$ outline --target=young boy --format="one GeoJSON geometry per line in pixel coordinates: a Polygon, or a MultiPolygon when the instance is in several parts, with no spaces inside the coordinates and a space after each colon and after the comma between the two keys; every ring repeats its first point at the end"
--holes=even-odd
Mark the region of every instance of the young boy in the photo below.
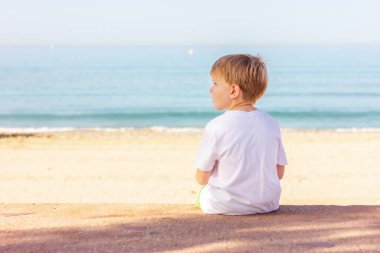
{"type": "Polygon", "coordinates": [[[204,213],[213,214],[240,215],[271,212],[279,208],[279,202],[281,191],[280,180],[283,176],[285,166],[287,162],[286,155],[282,143],[279,125],[271,116],[253,106],[266,90],[268,79],[266,67],[261,58],[246,54],[238,54],[234,55],[226,55],[215,62],[210,71],[213,84],[210,90],[214,107],[218,110],[227,110],[226,112],[210,121],[206,126],[203,133],[200,148],[196,160],[197,171],[196,176],[197,182],[203,186],[199,196],[199,205],[204,213]]]}

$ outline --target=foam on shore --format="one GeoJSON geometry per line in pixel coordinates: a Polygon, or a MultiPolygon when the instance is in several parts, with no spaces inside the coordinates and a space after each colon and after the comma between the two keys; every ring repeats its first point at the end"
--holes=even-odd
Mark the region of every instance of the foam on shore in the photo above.
{"type": "MultiPolygon", "coordinates": [[[[40,133],[63,132],[85,132],[89,131],[104,132],[124,132],[129,131],[148,130],[156,132],[175,133],[201,133],[203,128],[191,127],[175,127],[155,126],[145,128],[128,127],[114,128],[86,128],[64,127],[52,128],[48,127],[32,128],[0,128],[0,133],[14,134],[17,133],[40,133]]],[[[320,129],[315,128],[313,129],[304,128],[306,129],[296,128],[282,128],[281,130],[285,132],[299,132],[297,131],[306,132],[318,132],[322,131],[337,132],[380,132],[380,128],[354,128],[320,129]]]]}

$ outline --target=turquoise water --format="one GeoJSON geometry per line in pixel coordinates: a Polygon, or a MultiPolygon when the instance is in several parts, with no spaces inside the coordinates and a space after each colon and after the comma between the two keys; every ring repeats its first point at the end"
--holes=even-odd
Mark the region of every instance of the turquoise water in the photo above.
{"type": "Polygon", "coordinates": [[[261,55],[267,63],[270,76],[269,86],[265,96],[258,102],[257,107],[274,116],[283,128],[327,129],[348,128],[380,128],[380,46],[341,46],[337,47],[317,46],[260,46],[256,47],[193,47],[194,53],[188,54],[189,47],[33,47],[0,47],[0,128],[67,128],[109,128],[162,126],[167,127],[202,127],[207,121],[221,113],[214,110],[210,98],[209,90],[210,84],[209,69],[215,60],[224,54],[241,52],[261,55]]]}

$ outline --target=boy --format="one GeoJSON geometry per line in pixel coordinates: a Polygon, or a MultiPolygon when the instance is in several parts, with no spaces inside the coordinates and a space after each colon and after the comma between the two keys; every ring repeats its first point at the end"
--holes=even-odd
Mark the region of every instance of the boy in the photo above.
{"type": "Polygon", "coordinates": [[[268,79],[266,67],[261,58],[246,54],[238,54],[234,55],[226,55],[215,62],[210,71],[213,84],[210,90],[214,107],[218,110],[227,110],[226,112],[210,121],[206,126],[203,133],[200,148],[196,160],[197,171],[196,176],[197,182],[203,186],[199,196],[199,205],[204,213],[213,214],[240,215],[271,212],[279,208],[279,202],[281,191],[280,180],[283,176],[285,166],[287,162],[286,155],[282,143],[279,125],[271,116],[253,106],[266,90],[268,79]]]}

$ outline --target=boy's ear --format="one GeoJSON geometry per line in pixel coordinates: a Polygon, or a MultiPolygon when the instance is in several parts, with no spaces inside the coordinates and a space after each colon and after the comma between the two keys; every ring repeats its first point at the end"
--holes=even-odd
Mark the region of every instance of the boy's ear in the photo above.
{"type": "Polygon", "coordinates": [[[231,85],[230,93],[230,97],[233,99],[238,97],[240,93],[240,87],[238,85],[234,84],[231,85]]]}

